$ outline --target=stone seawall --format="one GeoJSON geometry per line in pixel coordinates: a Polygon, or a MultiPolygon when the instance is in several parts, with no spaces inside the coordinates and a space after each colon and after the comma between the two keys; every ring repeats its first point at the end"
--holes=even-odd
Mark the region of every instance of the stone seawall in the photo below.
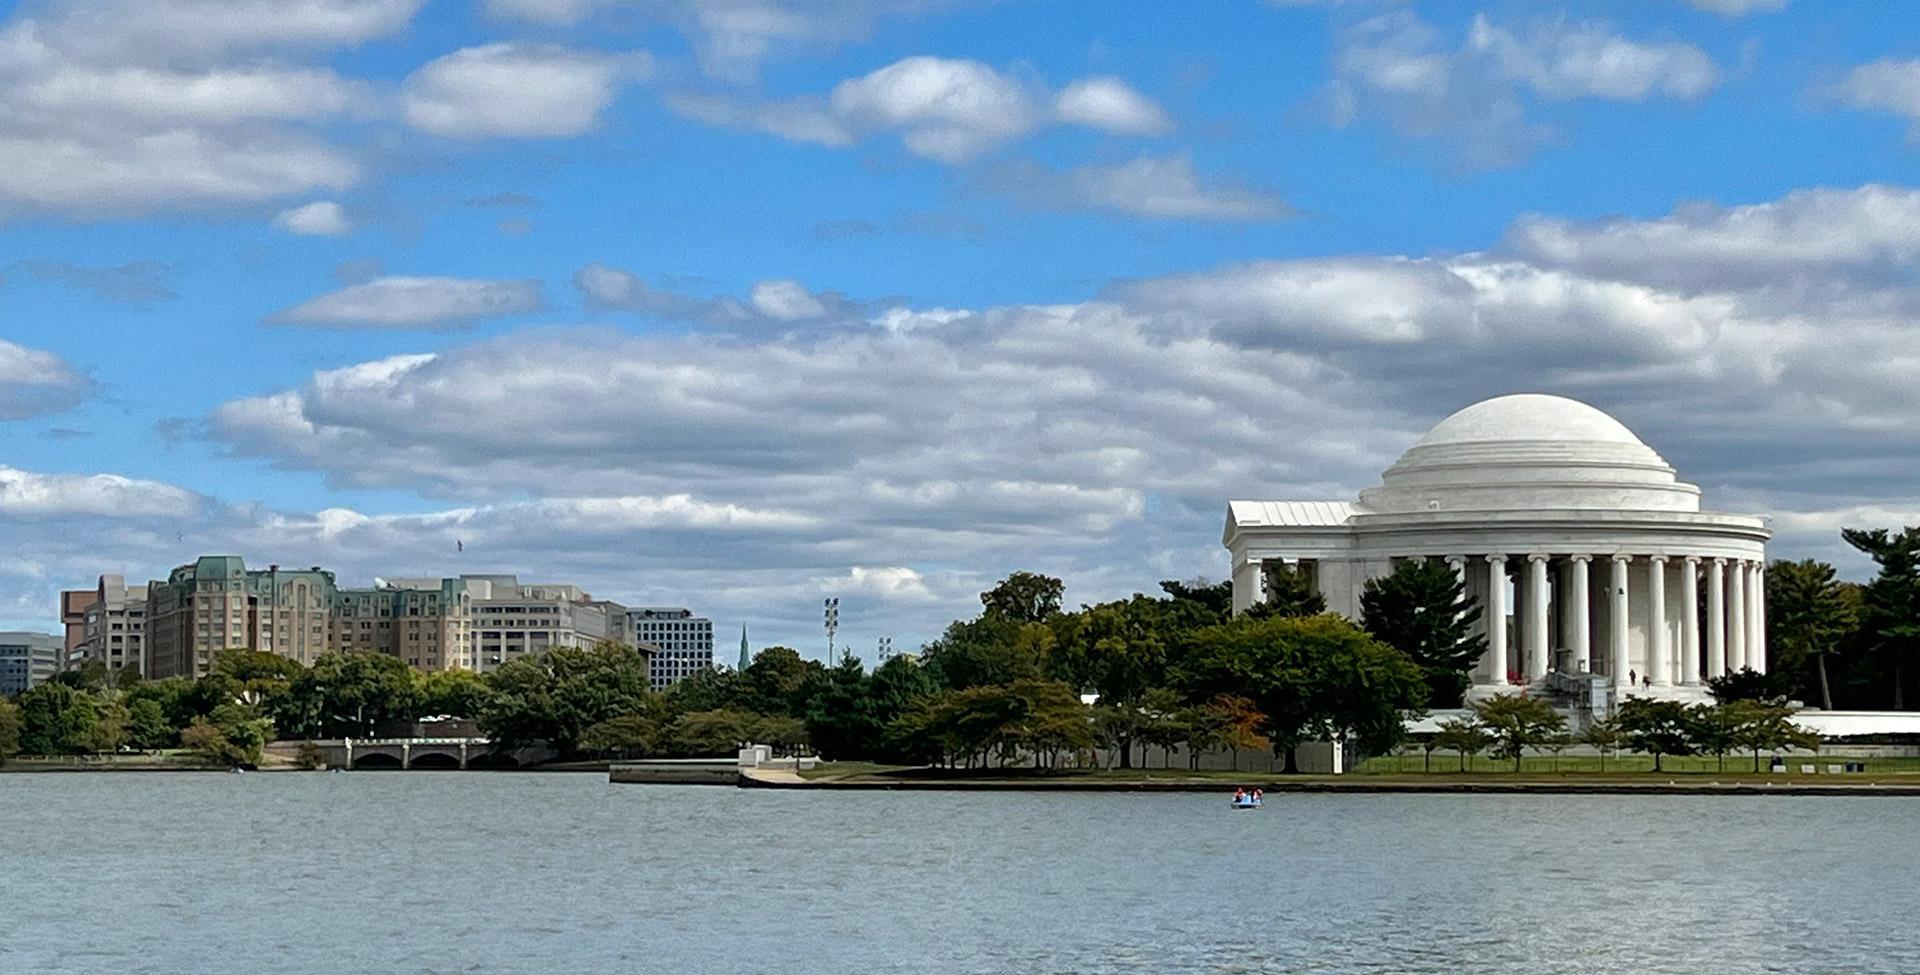
{"type": "Polygon", "coordinates": [[[627,784],[737,785],[742,773],[736,760],[728,759],[711,761],[652,761],[612,764],[608,770],[609,782],[627,784]]]}

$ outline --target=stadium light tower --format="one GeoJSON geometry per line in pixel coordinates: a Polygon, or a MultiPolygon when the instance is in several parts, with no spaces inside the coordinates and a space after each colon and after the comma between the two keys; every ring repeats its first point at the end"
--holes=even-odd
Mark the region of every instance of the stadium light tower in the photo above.
{"type": "Polygon", "coordinates": [[[839,616],[839,597],[832,597],[824,600],[824,626],[828,641],[827,665],[833,665],[834,638],[838,628],[839,616]]]}

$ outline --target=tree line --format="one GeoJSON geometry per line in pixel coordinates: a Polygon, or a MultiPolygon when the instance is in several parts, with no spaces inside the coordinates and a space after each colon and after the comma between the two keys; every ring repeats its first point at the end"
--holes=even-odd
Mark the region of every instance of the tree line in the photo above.
{"type": "Polygon", "coordinates": [[[1920,651],[1920,525],[1894,530],[1843,529],[1842,539],[1875,562],[1876,576],[1864,583],[1840,581],[1833,565],[1815,560],[1774,561],[1766,572],[1768,648],[1772,658],[1770,691],[1828,709],[1906,709],[1920,673],[1914,658],[1920,651]]]}
{"type": "Polygon", "coordinates": [[[1594,721],[1577,733],[1570,732],[1564,716],[1540,699],[1504,694],[1473,703],[1467,716],[1440,721],[1435,732],[1418,737],[1417,746],[1424,752],[1429,772],[1434,750],[1452,751],[1463,772],[1471,759],[1483,753],[1496,760],[1511,761],[1517,773],[1527,750],[1557,756],[1574,745],[1587,745],[1599,753],[1602,771],[1608,758],[1622,749],[1652,757],[1654,771],[1661,771],[1665,756],[1713,755],[1724,772],[1727,754],[1751,751],[1754,771],[1760,771],[1761,754],[1795,748],[1818,751],[1821,738],[1791,721],[1796,709],[1782,699],[1752,696],[1752,683],[1733,679],[1715,682],[1715,702],[1694,704],[1635,697],[1624,700],[1613,716],[1594,721]]]}

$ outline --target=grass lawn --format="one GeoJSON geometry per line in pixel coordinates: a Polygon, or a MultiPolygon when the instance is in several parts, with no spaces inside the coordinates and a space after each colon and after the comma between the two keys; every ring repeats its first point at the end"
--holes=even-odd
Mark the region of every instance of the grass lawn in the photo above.
{"type": "MultiPolygon", "coordinates": [[[[1821,775],[1826,775],[1826,765],[1850,762],[1865,762],[1867,775],[1920,774],[1920,757],[1853,758],[1820,756],[1812,757],[1787,757],[1786,761],[1788,773],[1797,777],[1802,764],[1813,764],[1821,775]]],[[[1719,760],[1712,756],[1664,757],[1661,774],[1753,774],[1753,757],[1749,754],[1727,755],[1723,771],[1719,760]]],[[[1592,755],[1540,756],[1529,755],[1522,760],[1523,774],[1586,774],[1602,772],[1600,757],[1592,755]]],[[[1421,774],[1427,767],[1423,756],[1416,753],[1408,755],[1390,755],[1365,759],[1354,771],[1358,774],[1421,774]]],[[[1605,759],[1606,773],[1651,773],[1654,762],[1649,755],[1623,754],[1605,759]]],[[[1476,755],[1466,766],[1471,773],[1513,774],[1513,763],[1476,755]]],[[[1451,752],[1435,751],[1431,761],[1431,774],[1461,774],[1460,759],[1451,752]]],[[[1761,755],[1761,774],[1766,774],[1768,755],[1761,755]]]]}

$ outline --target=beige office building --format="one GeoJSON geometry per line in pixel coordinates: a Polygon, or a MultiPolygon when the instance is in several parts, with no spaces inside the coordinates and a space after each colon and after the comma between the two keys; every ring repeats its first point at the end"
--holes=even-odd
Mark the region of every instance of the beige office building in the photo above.
{"type": "Polygon", "coordinates": [[[148,670],[144,655],[146,588],[139,588],[129,591],[122,575],[101,575],[92,596],[82,612],[82,640],[68,651],[68,668],[77,668],[90,661],[99,661],[110,671],[131,667],[143,674],[148,670]]]}

